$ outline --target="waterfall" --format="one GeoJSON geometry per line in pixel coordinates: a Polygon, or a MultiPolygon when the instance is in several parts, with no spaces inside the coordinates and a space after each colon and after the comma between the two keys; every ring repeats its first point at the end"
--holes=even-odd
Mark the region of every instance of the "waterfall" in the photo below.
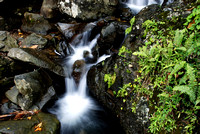
{"type": "Polygon", "coordinates": [[[73,53],[67,57],[66,58],[66,63],[65,63],[67,67],[66,72],[69,76],[65,78],[66,89],[66,93],[56,102],[56,108],[51,109],[50,112],[56,115],[59,120],[60,120],[61,124],[61,133],[64,134],[72,134],[87,133],[85,129],[89,128],[90,129],[95,129],[100,126],[99,125],[96,121],[94,111],[99,110],[99,109],[91,98],[88,96],[87,91],[86,79],[87,73],[89,69],[92,65],[96,64],[101,61],[108,57],[108,54],[107,56],[103,56],[98,59],[96,63],[88,64],[85,59],[84,52],[88,52],[87,57],[92,58],[93,58],[92,51],[91,53],[92,48],[96,45],[99,35],[96,36],[93,40],[89,41],[90,32],[95,25],[95,23],[90,23],[85,27],[86,29],[85,31],[74,39],[71,44],[71,48],[73,49],[73,53]],[[77,82],[72,75],[73,71],[73,65],[77,61],[82,61],[80,79],[78,83],[77,82]],[[80,41],[80,36],[82,36],[82,38],[80,41]]]}
{"type": "Polygon", "coordinates": [[[165,1],[163,0],[128,0],[125,4],[136,13],[137,13],[142,9],[148,5],[155,4],[163,5],[161,4],[165,1]]]}

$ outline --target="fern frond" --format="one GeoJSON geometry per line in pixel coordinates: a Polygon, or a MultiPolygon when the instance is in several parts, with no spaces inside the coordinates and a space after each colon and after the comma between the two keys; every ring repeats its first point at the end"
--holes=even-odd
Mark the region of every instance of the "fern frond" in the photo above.
{"type": "Polygon", "coordinates": [[[173,89],[173,91],[180,91],[182,95],[183,93],[187,95],[188,95],[191,102],[195,103],[196,96],[195,93],[189,86],[184,85],[182,86],[175,86],[173,89]]]}
{"type": "Polygon", "coordinates": [[[182,30],[178,30],[180,29],[176,30],[175,36],[174,39],[174,44],[178,45],[179,46],[180,46],[183,40],[184,36],[185,29],[184,31],[184,29],[182,30]]]}
{"type": "Polygon", "coordinates": [[[186,82],[188,79],[188,75],[186,74],[180,79],[179,83],[180,85],[185,84],[186,84],[186,82]]]}
{"type": "Polygon", "coordinates": [[[196,85],[197,84],[196,80],[197,81],[195,76],[195,72],[194,68],[189,65],[190,64],[187,64],[185,70],[186,68],[186,72],[189,78],[189,83],[192,87],[196,85]]]}
{"type": "Polygon", "coordinates": [[[171,79],[173,74],[175,74],[181,69],[185,66],[186,62],[187,61],[181,61],[177,63],[172,71],[169,76],[169,81],[171,79]]]}

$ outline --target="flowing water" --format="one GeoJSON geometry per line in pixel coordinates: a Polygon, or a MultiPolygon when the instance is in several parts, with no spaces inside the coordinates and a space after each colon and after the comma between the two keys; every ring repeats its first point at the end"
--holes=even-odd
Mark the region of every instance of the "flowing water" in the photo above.
{"type": "MultiPolygon", "coordinates": [[[[89,69],[92,65],[96,64],[101,61],[108,57],[109,57],[109,55],[105,55],[99,58],[96,62],[97,63],[86,63],[85,57],[84,53],[87,52],[87,58],[95,58],[92,54],[92,49],[96,44],[99,37],[99,35],[96,36],[93,40],[89,41],[89,37],[92,29],[95,25],[95,23],[90,23],[90,24],[86,26],[86,31],[81,34],[74,39],[73,45],[70,46],[72,50],[73,50],[71,54],[66,57],[66,61],[65,64],[67,67],[66,72],[69,76],[65,78],[66,89],[66,93],[56,102],[56,108],[51,109],[50,112],[57,115],[57,116],[61,123],[61,133],[64,134],[86,134],[90,133],[92,134],[94,132],[91,130],[95,130],[97,134],[100,133],[104,133],[100,131],[104,127],[102,122],[97,118],[96,111],[100,111],[101,110],[95,103],[93,99],[88,96],[88,94],[86,82],[86,76],[89,69]],[[72,74],[73,72],[73,64],[77,61],[82,61],[80,79],[77,83],[77,80],[76,82],[72,74]],[[82,36],[81,40],[79,40],[81,35],[82,36]]],[[[60,23],[60,27],[62,27],[61,25],[60,23]]]]}
{"type": "Polygon", "coordinates": [[[165,0],[129,0],[126,2],[125,3],[129,8],[133,10],[133,12],[137,13],[142,9],[148,5],[155,4],[157,4],[162,5],[164,1],[165,0]]]}
{"type": "MultiPolygon", "coordinates": [[[[94,23],[89,23],[85,28],[84,33],[77,35],[70,46],[70,50],[67,50],[68,54],[71,50],[72,53],[67,56],[65,64],[67,66],[66,73],[69,76],[65,78],[66,92],[56,103],[55,107],[50,110],[51,113],[56,114],[61,123],[61,133],[64,134],[103,134],[107,133],[101,130],[105,128],[105,123],[101,121],[96,113],[102,110],[96,104],[94,100],[90,97],[88,95],[86,80],[87,73],[91,66],[98,63],[98,62],[102,61],[110,55],[105,55],[97,59],[96,63],[87,63],[86,58],[93,59],[94,57],[92,53],[92,50],[95,46],[100,35],[96,35],[95,39],[89,40],[89,38],[92,30],[96,24],[94,23]],[[81,70],[80,78],[77,83],[77,81],[72,75],[74,70],[73,66],[76,61],[82,61],[81,70]],[[85,52],[87,54],[85,57],[85,52]]],[[[137,13],[143,8],[148,5],[155,4],[162,4],[164,0],[128,0],[125,4],[135,12],[137,13]]],[[[60,28],[62,29],[63,26],[60,22],[60,28]]],[[[173,0],[168,1],[173,3],[173,0]]],[[[114,133],[120,133],[119,131],[114,133]]],[[[116,129],[118,128],[113,128],[116,129]]]]}

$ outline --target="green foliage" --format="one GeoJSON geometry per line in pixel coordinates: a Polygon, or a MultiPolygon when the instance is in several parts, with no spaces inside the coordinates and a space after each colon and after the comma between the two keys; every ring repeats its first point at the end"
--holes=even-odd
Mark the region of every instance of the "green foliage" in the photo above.
{"type": "Polygon", "coordinates": [[[183,24],[187,26],[188,25],[190,26],[188,26],[190,30],[200,30],[200,4],[197,8],[193,9],[193,11],[187,18],[187,19],[186,23],[183,24]]]}
{"type": "Polygon", "coordinates": [[[125,30],[125,34],[128,34],[132,31],[133,25],[135,22],[135,15],[130,21],[131,26],[125,30]]]}
{"type": "Polygon", "coordinates": [[[118,55],[124,58],[126,58],[126,54],[131,54],[132,52],[133,51],[129,50],[124,46],[122,46],[119,50],[119,51],[118,55]]]}
{"type": "Polygon", "coordinates": [[[127,84],[124,84],[122,88],[121,86],[119,91],[118,89],[117,96],[118,97],[124,97],[128,95],[128,91],[130,90],[131,84],[131,83],[127,84]]]}
{"type": "Polygon", "coordinates": [[[108,88],[110,88],[114,83],[116,79],[116,73],[112,74],[114,75],[109,74],[105,74],[104,77],[104,82],[107,82],[108,84],[108,88]]]}
{"type": "Polygon", "coordinates": [[[199,34],[200,26],[200,5],[196,8],[192,10],[194,11],[187,17],[185,25],[188,27],[180,30],[169,28],[165,30],[162,28],[165,22],[157,22],[154,20],[148,20],[143,23],[144,31],[144,37],[147,41],[143,47],[140,47],[138,52],[132,53],[140,58],[139,63],[140,67],[139,72],[141,75],[135,80],[135,84],[132,85],[135,91],[152,98],[154,94],[158,94],[157,96],[159,101],[156,107],[154,107],[156,111],[152,115],[150,119],[151,123],[149,127],[149,132],[154,133],[160,133],[161,131],[172,132],[177,129],[181,126],[184,126],[184,132],[189,133],[193,133],[195,127],[199,122],[198,113],[200,110],[200,61],[200,32],[199,34]],[[179,120],[184,120],[187,124],[181,124],[179,120]]]}

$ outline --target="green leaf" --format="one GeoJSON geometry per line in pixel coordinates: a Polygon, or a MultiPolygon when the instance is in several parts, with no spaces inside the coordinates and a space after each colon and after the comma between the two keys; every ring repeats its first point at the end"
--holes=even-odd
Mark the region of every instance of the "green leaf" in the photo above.
{"type": "Polygon", "coordinates": [[[144,52],[134,52],[133,55],[142,56],[143,57],[147,57],[147,54],[144,52]]]}
{"type": "Polygon", "coordinates": [[[184,47],[178,47],[180,48],[176,48],[176,50],[180,50],[186,52],[188,50],[184,47]]]}

